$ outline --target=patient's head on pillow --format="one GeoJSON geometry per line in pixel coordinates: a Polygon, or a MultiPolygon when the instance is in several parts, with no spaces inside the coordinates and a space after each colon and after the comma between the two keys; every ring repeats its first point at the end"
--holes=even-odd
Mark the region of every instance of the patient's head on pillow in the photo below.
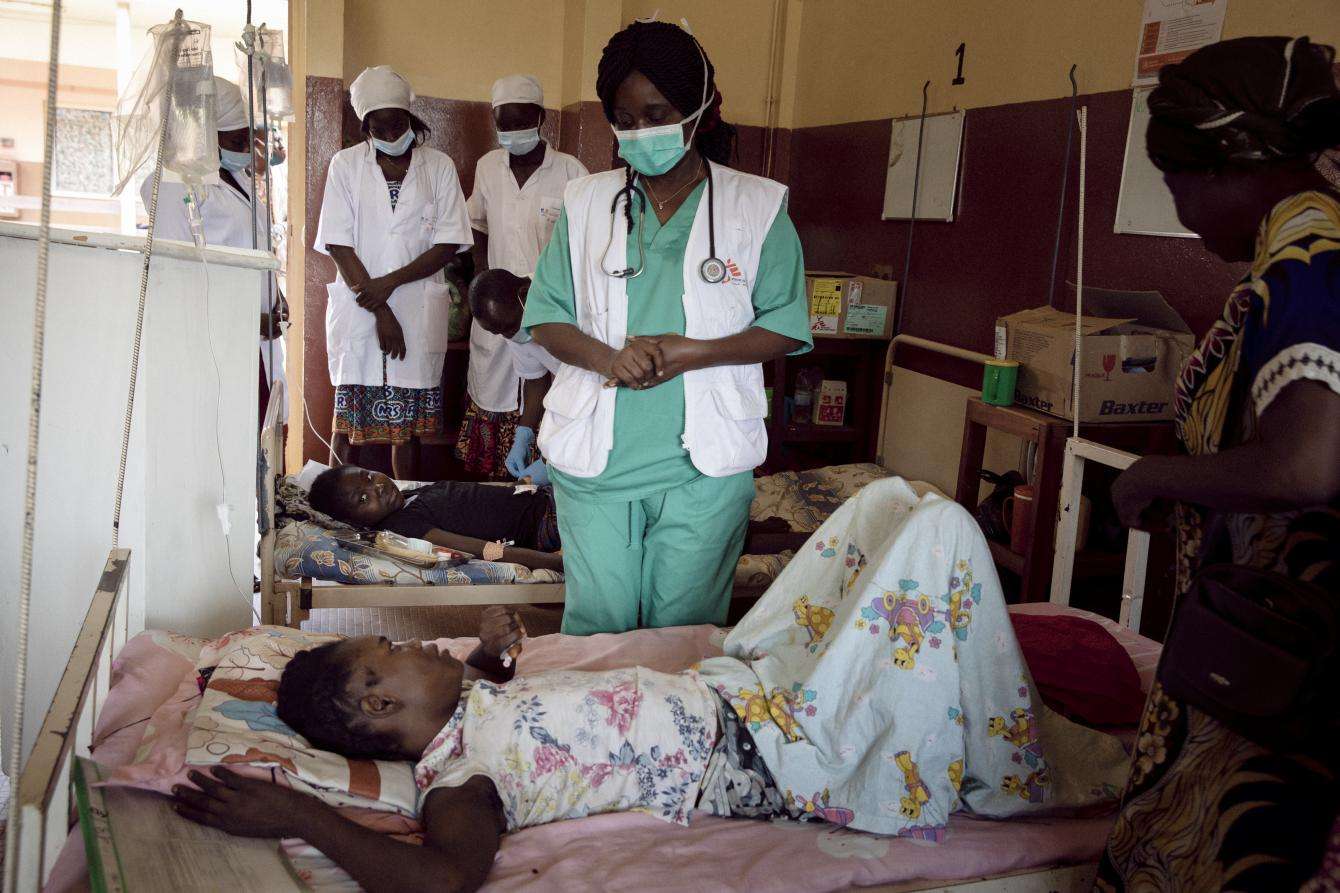
{"type": "Polygon", "coordinates": [[[459,701],[464,666],[446,653],[440,653],[435,645],[412,642],[395,645],[383,637],[365,636],[328,644],[296,654],[284,670],[279,686],[277,709],[280,719],[316,747],[351,757],[417,760],[450,719],[459,701]]]}
{"type": "Polygon", "coordinates": [[[351,465],[344,465],[324,471],[314,479],[309,494],[309,501],[313,508],[346,523],[373,528],[387,516],[404,507],[405,499],[393,480],[384,474],[351,465]]]}

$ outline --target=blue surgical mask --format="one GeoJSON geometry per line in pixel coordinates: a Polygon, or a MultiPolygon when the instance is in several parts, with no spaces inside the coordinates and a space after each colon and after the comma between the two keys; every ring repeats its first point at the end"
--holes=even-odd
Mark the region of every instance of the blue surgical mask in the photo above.
{"type": "Polygon", "coordinates": [[[523,345],[531,342],[533,339],[530,333],[525,327],[520,327],[517,332],[510,340],[516,344],[523,345]]]}
{"type": "Polygon", "coordinates": [[[372,142],[377,151],[392,157],[399,157],[409,150],[415,139],[415,134],[412,128],[408,128],[396,141],[390,142],[373,138],[372,142]]]}
{"type": "Polygon", "coordinates": [[[251,152],[240,152],[226,149],[219,147],[220,161],[222,167],[232,173],[240,173],[246,170],[253,163],[253,156],[251,152]]]}
{"type": "Polygon", "coordinates": [[[518,156],[527,154],[536,148],[540,142],[539,129],[535,128],[510,131],[497,131],[497,138],[500,146],[507,150],[512,155],[518,156]]]}

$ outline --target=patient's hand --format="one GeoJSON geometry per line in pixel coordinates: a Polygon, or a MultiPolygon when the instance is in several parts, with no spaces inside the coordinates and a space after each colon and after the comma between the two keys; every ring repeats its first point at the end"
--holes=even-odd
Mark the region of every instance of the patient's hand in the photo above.
{"type": "Polygon", "coordinates": [[[225,768],[215,767],[212,775],[192,770],[187,775],[201,790],[180,786],[173,787],[174,808],[183,817],[237,836],[269,838],[301,837],[304,823],[315,812],[326,809],[322,803],[311,796],[277,784],[242,777],[225,768]]]}
{"type": "Polygon", "coordinates": [[[514,608],[503,605],[494,605],[485,608],[482,613],[479,636],[481,649],[490,656],[500,658],[515,644],[519,643],[526,633],[514,608]]]}

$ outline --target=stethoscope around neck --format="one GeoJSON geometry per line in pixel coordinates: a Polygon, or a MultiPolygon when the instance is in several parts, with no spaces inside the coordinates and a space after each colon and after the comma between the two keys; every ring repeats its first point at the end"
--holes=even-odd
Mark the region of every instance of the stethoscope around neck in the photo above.
{"type": "MultiPolygon", "coordinates": [[[[643,223],[646,212],[647,198],[639,188],[630,183],[621,188],[613,198],[610,208],[610,232],[600,263],[602,271],[611,277],[628,280],[639,277],[645,269],[645,248],[643,236],[643,223]],[[637,225],[638,233],[638,266],[612,269],[606,266],[606,260],[613,242],[618,206],[621,199],[631,207],[635,195],[640,201],[637,225]]],[[[717,257],[715,245],[714,204],[714,181],[710,162],[703,158],[707,173],[709,256],[699,264],[699,276],[707,284],[717,284],[725,280],[727,270],[725,263],[717,257]]]]}

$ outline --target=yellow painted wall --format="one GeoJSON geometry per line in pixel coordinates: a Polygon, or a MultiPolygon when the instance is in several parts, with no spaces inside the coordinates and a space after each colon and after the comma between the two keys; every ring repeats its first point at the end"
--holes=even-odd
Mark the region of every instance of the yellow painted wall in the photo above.
{"type": "MultiPolygon", "coordinates": [[[[1143,7],[1142,0],[933,0],[802,0],[804,9],[797,63],[796,127],[903,116],[920,112],[922,82],[931,79],[930,112],[1061,97],[1070,93],[1066,72],[1076,62],[1081,93],[1117,90],[1130,87],[1143,7]],[[955,51],[960,42],[966,42],[965,85],[950,86],[957,64],[955,51]]],[[[1318,41],[1340,45],[1340,4],[1334,0],[1229,0],[1224,37],[1260,34],[1306,34],[1318,41]]]]}
{"type": "Polygon", "coordinates": [[[634,19],[649,17],[659,9],[659,20],[678,24],[684,18],[706,50],[716,70],[718,86],[723,96],[723,117],[732,123],[763,126],[767,121],[768,76],[774,11],[777,6],[787,7],[786,0],[626,0],[623,4],[623,24],[631,23],[634,19]]]}
{"type": "Polygon", "coordinates": [[[546,92],[546,104],[555,108],[562,96],[565,3],[520,0],[344,0],[343,75],[347,86],[365,67],[387,63],[407,78],[418,94],[459,100],[488,101],[493,81],[502,75],[527,72],[539,78],[546,92]]]}

